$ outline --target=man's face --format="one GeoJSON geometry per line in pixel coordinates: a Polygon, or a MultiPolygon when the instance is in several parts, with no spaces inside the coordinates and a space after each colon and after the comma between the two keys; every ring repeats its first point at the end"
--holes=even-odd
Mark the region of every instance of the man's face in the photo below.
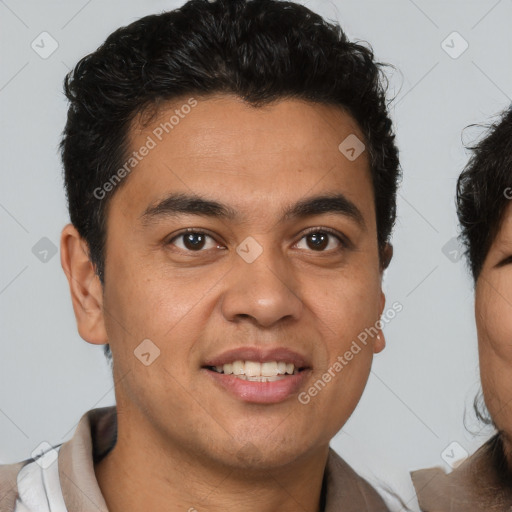
{"type": "Polygon", "coordinates": [[[503,222],[486,258],[476,284],[475,297],[475,309],[479,346],[480,373],[486,405],[498,429],[503,431],[504,444],[509,464],[512,468],[512,298],[512,205],[508,205],[504,213],[503,222]]]}
{"type": "Polygon", "coordinates": [[[373,190],[366,151],[352,162],[337,148],[350,134],[364,139],[354,119],[339,109],[290,99],[262,109],[251,108],[232,95],[203,98],[160,141],[154,134],[182,103],[176,102],[145,128],[132,128],[131,150],[137,150],[151,138],[156,143],[113,196],[109,207],[105,266],[104,323],[113,355],[117,403],[128,432],[158,440],[158,444],[217,464],[260,468],[282,466],[315,449],[324,448],[352,414],[365,387],[374,353],[384,348],[383,338],[369,337],[348,363],[345,356],[361,332],[375,324],[384,308],[378,252],[373,190]],[[177,194],[217,203],[233,215],[221,215],[221,208],[185,201],[170,201],[155,209],[158,204],[177,194]],[[306,206],[311,199],[326,196],[340,198],[306,206]],[[331,380],[308,392],[330,370],[331,380]],[[243,369],[250,379],[223,373],[243,369]],[[340,355],[345,360],[341,371],[335,363],[340,355]],[[304,207],[285,217],[300,202],[304,207]],[[296,375],[281,375],[285,367],[296,375]],[[263,371],[271,382],[257,376],[263,371]]]}

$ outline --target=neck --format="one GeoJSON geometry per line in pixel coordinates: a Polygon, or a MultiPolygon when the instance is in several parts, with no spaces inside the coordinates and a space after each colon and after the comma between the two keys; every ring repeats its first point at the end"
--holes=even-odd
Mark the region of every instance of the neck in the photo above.
{"type": "Polygon", "coordinates": [[[164,444],[155,432],[136,432],[124,423],[127,415],[118,415],[118,435],[116,444],[109,454],[96,464],[95,469],[97,480],[110,512],[132,512],[144,510],[165,510],[169,512],[197,512],[203,510],[214,512],[233,510],[240,512],[295,512],[299,509],[317,512],[321,512],[320,504],[323,476],[328,454],[328,445],[301,456],[287,466],[258,469],[249,469],[235,465],[229,466],[216,461],[200,459],[196,453],[190,453],[178,444],[174,445],[168,441],[164,444]]]}

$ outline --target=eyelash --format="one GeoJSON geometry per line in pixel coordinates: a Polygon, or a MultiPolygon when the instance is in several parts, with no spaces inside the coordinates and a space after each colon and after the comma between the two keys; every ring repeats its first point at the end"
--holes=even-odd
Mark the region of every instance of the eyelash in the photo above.
{"type": "MultiPolygon", "coordinates": [[[[297,243],[301,241],[304,238],[311,234],[325,233],[330,235],[337,239],[341,246],[336,249],[317,251],[311,250],[311,252],[326,253],[336,253],[348,249],[351,245],[347,238],[331,228],[317,227],[312,228],[308,228],[304,233],[297,243]]],[[[208,236],[215,240],[214,236],[208,232],[194,228],[188,228],[180,232],[167,241],[165,245],[172,245],[174,241],[187,234],[199,234],[208,236]]],[[[206,252],[206,250],[201,249],[197,251],[185,250],[188,253],[197,253],[206,252]]],[[[177,248],[181,251],[185,251],[183,249],[177,248]]]]}
{"type": "Polygon", "coordinates": [[[497,267],[501,267],[509,264],[512,263],[512,255],[505,258],[497,264],[497,267]]]}

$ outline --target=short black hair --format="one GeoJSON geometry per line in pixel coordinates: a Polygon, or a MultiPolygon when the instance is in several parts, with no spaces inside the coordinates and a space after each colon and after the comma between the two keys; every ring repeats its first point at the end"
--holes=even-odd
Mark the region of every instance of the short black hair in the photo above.
{"type": "Polygon", "coordinates": [[[466,166],[458,178],[456,194],[457,212],[461,231],[459,237],[465,248],[465,255],[475,283],[478,278],[485,260],[493,242],[498,234],[506,207],[512,197],[512,105],[499,116],[498,121],[488,126],[484,137],[475,145],[468,147],[472,154],[466,166]]]}
{"type": "Polygon", "coordinates": [[[396,215],[396,193],[400,174],[398,154],[391,120],[387,112],[385,64],[376,62],[370,45],[350,41],[338,24],[328,22],[304,6],[289,1],[267,0],[190,0],[178,9],[145,17],[113,32],[97,50],[81,59],[64,80],[64,91],[70,103],[61,145],[65,184],[71,222],[88,245],[90,259],[103,285],[108,200],[125,180],[102,200],[93,192],[111,179],[122,165],[130,151],[128,140],[130,125],[138,114],[155,113],[163,103],[187,95],[206,96],[217,93],[234,94],[256,108],[284,99],[299,99],[341,107],[356,120],[364,136],[370,162],[375,201],[378,242],[382,262],[383,250],[389,240],[396,215]]]}

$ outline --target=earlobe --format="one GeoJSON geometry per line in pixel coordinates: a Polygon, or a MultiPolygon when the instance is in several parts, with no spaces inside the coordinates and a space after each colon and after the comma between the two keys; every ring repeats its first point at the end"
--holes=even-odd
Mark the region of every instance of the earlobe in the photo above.
{"type": "Polygon", "coordinates": [[[387,269],[392,259],[393,255],[393,247],[390,243],[386,243],[382,250],[381,255],[381,272],[382,272],[387,269]]]}
{"type": "MultiPolygon", "coordinates": [[[[384,349],[386,344],[384,335],[380,327],[378,334],[375,338],[374,345],[374,353],[376,354],[380,352],[384,349]]],[[[383,291],[381,291],[380,304],[380,311],[379,322],[382,326],[380,319],[384,311],[385,304],[386,298],[385,300],[385,295],[383,291]]]]}
{"type": "Polygon", "coordinates": [[[374,353],[376,354],[380,352],[385,348],[386,344],[384,335],[382,331],[379,331],[379,334],[375,337],[374,348],[374,353]]]}
{"type": "Polygon", "coordinates": [[[73,307],[80,336],[86,341],[93,344],[102,344],[109,343],[105,328],[103,313],[103,292],[101,283],[89,258],[88,248],[86,243],[72,224],[68,224],[63,229],[61,235],[61,264],[69,283],[73,307]]]}

